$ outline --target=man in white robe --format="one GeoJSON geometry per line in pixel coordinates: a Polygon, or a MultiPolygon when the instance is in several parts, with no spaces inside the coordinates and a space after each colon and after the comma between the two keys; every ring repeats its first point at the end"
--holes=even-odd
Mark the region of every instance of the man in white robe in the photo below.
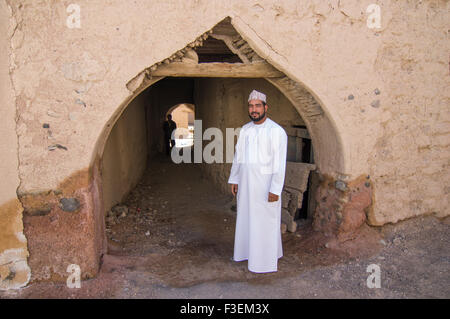
{"type": "Polygon", "coordinates": [[[234,252],[233,261],[239,261],[248,260],[248,269],[253,272],[260,273],[273,272],[277,271],[278,259],[283,256],[280,227],[281,223],[281,194],[284,182],[286,164],[287,142],[287,136],[283,128],[267,117],[267,110],[266,97],[263,93],[253,90],[248,99],[249,116],[252,121],[243,126],[239,134],[230,175],[228,182],[231,186],[231,191],[237,198],[237,214],[235,234],[234,252]]]}

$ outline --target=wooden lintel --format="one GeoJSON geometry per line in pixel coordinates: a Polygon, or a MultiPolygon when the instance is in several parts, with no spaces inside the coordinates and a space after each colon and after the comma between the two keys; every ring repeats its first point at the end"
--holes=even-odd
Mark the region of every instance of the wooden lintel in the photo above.
{"type": "Polygon", "coordinates": [[[156,70],[152,72],[152,76],[189,77],[217,77],[240,78],[261,78],[282,77],[284,74],[276,69],[271,65],[266,62],[257,62],[249,64],[241,63],[220,63],[216,62],[212,63],[201,63],[197,64],[193,63],[174,62],[164,65],[160,65],[156,70]]]}

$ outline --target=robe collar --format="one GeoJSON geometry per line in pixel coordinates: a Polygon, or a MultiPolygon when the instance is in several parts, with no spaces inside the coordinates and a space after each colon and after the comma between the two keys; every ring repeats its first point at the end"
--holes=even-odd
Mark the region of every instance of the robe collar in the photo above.
{"type": "Polygon", "coordinates": [[[267,117],[265,121],[261,124],[255,124],[252,120],[251,122],[253,127],[259,128],[266,127],[268,122],[269,120],[270,122],[270,118],[267,117]]]}

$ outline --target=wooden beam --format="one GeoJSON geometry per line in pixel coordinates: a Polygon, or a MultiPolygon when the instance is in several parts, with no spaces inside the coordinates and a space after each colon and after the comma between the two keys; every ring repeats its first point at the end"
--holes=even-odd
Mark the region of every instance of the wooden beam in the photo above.
{"type": "Polygon", "coordinates": [[[266,62],[257,62],[249,64],[239,63],[221,63],[217,62],[211,63],[201,63],[197,64],[178,62],[174,62],[164,65],[160,65],[156,70],[152,72],[152,76],[189,77],[217,77],[240,78],[267,78],[284,76],[284,74],[276,69],[271,65],[266,62]]]}

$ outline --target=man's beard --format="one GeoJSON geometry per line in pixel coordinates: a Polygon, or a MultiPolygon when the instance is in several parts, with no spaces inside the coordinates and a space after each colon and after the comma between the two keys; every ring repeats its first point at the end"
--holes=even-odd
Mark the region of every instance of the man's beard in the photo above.
{"type": "Polygon", "coordinates": [[[255,118],[254,119],[250,113],[249,115],[250,119],[254,122],[257,122],[261,120],[265,117],[266,113],[265,110],[259,117],[255,118]]]}

